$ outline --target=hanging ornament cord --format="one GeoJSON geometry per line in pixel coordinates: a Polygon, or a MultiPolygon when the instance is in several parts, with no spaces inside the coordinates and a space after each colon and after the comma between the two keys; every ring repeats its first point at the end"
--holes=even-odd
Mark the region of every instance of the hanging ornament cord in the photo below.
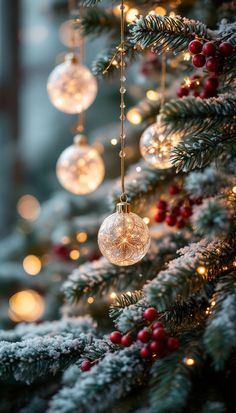
{"type": "Polygon", "coordinates": [[[126,79],[124,74],[125,64],[125,49],[124,26],[124,0],[121,0],[120,9],[121,10],[120,39],[121,40],[119,48],[120,56],[120,94],[121,98],[120,103],[120,125],[121,123],[120,132],[120,140],[121,148],[120,152],[121,164],[121,190],[122,192],[120,198],[121,202],[127,202],[127,196],[125,192],[125,137],[126,137],[124,129],[125,111],[125,105],[124,96],[126,91],[125,87],[125,83],[126,79]]]}
{"type": "MultiPolygon", "coordinates": [[[[82,65],[84,63],[85,59],[85,40],[83,36],[81,36],[80,39],[80,44],[79,46],[80,50],[79,61],[82,65]]],[[[85,111],[82,111],[79,116],[79,120],[76,128],[79,133],[83,133],[85,129],[85,111]]]]}

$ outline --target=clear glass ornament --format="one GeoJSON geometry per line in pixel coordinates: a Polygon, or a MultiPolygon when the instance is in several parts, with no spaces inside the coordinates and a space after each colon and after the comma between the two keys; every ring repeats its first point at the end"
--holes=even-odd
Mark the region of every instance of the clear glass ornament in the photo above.
{"type": "Polygon", "coordinates": [[[66,47],[71,48],[79,47],[81,44],[81,40],[80,31],[76,25],[78,26],[78,22],[77,24],[74,19],[70,19],[70,20],[65,21],[61,26],[59,30],[59,37],[61,41],[66,47]]]}
{"type": "Polygon", "coordinates": [[[148,127],[143,133],[140,140],[140,151],[142,156],[147,163],[151,166],[158,169],[167,169],[173,166],[170,161],[170,155],[173,148],[177,145],[180,140],[180,134],[176,133],[166,135],[164,133],[164,129],[159,120],[157,122],[148,127]]]}
{"type": "Polygon", "coordinates": [[[57,109],[70,114],[77,114],[86,110],[94,101],[97,93],[97,81],[88,68],[78,62],[78,60],[75,55],[67,55],[65,62],[57,66],[51,73],[48,79],[47,88],[49,97],[52,103],[57,109]]]}
{"type": "Polygon", "coordinates": [[[150,237],[149,230],[143,219],[134,213],[130,212],[129,204],[124,202],[117,204],[117,212],[107,217],[102,224],[99,230],[98,237],[98,243],[101,253],[112,263],[119,266],[127,266],[135,264],[143,258],[149,249],[150,241],[150,237]]]}
{"type": "Polygon", "coordinates": [[[87,144],[84,136],[78,135],[75,138],[75,143],[64,150],[57,161],[56,170],[57,177],[61,185],[68,191],[78,195],[83,195],[88,194],[96,190],[103,180],[105,172],[104,162],[103,161],[97,150],[87,144]]]}

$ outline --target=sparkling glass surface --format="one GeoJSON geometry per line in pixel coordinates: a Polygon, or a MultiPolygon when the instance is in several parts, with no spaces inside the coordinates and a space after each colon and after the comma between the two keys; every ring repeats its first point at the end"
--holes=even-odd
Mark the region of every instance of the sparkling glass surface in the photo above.
{"type": "Polygon", "coordinates": [[[143,133],[140,140],[140,151],[142,156],[148,164],[158,169],[166,169],[171,167],[170,157],[171,151],[179,142],[181,137],[178,133],[166,135],[165,137],[163,128],[159,123],[155,123],[148,127],[143,133]]]}
{"type": "Polygon", "coordinates": [[[47,85],[47,89],[49,97],[52,103],[57,109],[70,114],[75,114],[80,113],[88,108],[94,102],[97,92],[97,81],[88,68],[78,63],[68,60],[57,66],[50,74],[47,85]]]}
{"type": "Polygon", "coordinates": [[[128,266],[136,263],[142,259],[148,251],[150,243],[150,237],[149,230],[142,218],[135,214],[130,212],[128,213],[116,212],[105,219],[100,228],[98,235],[98,243],[101,253],[112,263],[119,266],[128,266]]]}
{"type": "Polygon", "coordinates": [[[87,145],[80,145],[74,144],[65,149],[60,156],[57,162],[56,169],[56,174],[61,185],[70,192],[80,195],[84,195],[92,192],[96,190],[103,180],[105,172],[104,164],[102,158],[95,149],[87,145]]]}

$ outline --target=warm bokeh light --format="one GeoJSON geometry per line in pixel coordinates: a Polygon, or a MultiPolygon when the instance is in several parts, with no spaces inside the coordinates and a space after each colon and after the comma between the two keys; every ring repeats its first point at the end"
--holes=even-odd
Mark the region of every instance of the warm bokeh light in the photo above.
{"type": "Polygon", "coordinates": [[[86,242],[88,237],[86,232],[79,232],[78,234],[77,232],[76,238],[78,242],[82,243],[86,242]]]}
{"type": "Polygon", "coordinates": [[[197,269],[198,274],[201,275],[206,275],[207,271],[207,268],[203,266],[199,266],[197,269]]]}
{"type": "Polygon", "coordinates": [[[169,14],[170,17],[174,18],[176,16],[175,12],[171,11],[169,14]]]}
{"type": "Polygon", "coordinates": [[[14,321],[25,321],[32,322],[37,320],[43,315],[45,306],[44,300],[36,291],[32,290],[25,290],[14,294],[9,300],[9,307],[10,305],[9,313],[9,317],[14,321]]]}
{"type": "Polygon", "coordinates": [[[110,141],[113,146],[117,145],[118,141],[116,138],[112,138],[114,139],[110,139],[112,140],[110,141]]]}
{"type": "Polygon", "coordinates": [[[87,300],[88,304],[92,304],[95,300],[94,297],[90,296],[90,298],[89,296],[87,300]]]}
{"type": "Polygon", "coordinates": [[[127,113],[127,118],[129,122],[135,125],[137,125],[141,123],[142,122],[142,118],[140,114],[136,108],[134,108],[130,109],[127,113]]]}
{"type": "Polygon", "coordinates": [[[38,201],[34,196],[28,194],[23,196],[19,199],[19,200],[17,204],[17,210],[20,216],[25,219],[29,221],[33,221],[37,219],[40,213],[40,205],[38,201]]]}
{"type": "Polygon", "coordinates": [[[191,57],[191,54],[189,52],[185,52],[187,53],[184,53],[184,58],[183,56],[184,61],[189,61],[191,57]]]}
{"type": "Polygon", "coordinates": [[[72,260],[76,260],[79,259],[80,255],[80,252],[78,250],[74,249],[70,251],[69,255],[72,260]]]}
{"type": "Polygon", "coordinates": [[[155,8],[155,13],[158,15],[164,16],[166,13],[166,9],[163,7],[159,6],[155,8]]]}
{"type": "Polygon", "coordinates": [[[191,366],[195,364],[195,360],[193,358],[189,358],[187,356],[184,360],[184,361],[187,366],[191,366]]]}
{"type": "Polygon", "coordinates": [[[160,96],[158,92],[154,90],[148,90],[146,93],[147,98],[152,101],[154,101],[158,100],[160,96]]]}
{"type": "Polygon", "coordinates": [[[29,255],[25,257],[23,261],[23,267],[26,273],[27,273],[30,275],[37,275],[41,270],[42,265],[41,262],[40,258],[35,255],[29,255]]]}
{"type": "Polygon", "coordinates": [[[144,217],[143,220],[146,225],[148,225],[150,222],[150,218],[146,217],[144,217]]]}
{"type": "Polygon", "coordinates": [[[136,172],[140,173],[142,169],[140,166],[137,166],[136,168],[136,172]]]}
{"type": "Polygon", "coordinates": [[[112,299],[116,299],[117,298],[117,294],[114,292],[113,291],[110,295],[111,300],[112,299]]]}
{"type": "Polygon", "coordinates": [[[232,191],[235,195],[236,193],[236,187],[235,185],[232,189],[232,191]]]}
{"type": "Polygon", "coordinates": [[[137,17],[139,14],[139,10],[135,8],[130,8],[127,13],[126,16],[126,21],[129,23],[133,22],[137,17]]]}

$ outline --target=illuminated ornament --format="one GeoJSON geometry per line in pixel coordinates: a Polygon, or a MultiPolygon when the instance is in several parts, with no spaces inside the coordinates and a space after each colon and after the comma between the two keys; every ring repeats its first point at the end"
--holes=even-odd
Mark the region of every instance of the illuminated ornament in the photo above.
{"type": "Polygon", "coordinates": [[[73,48],[78,47],[81,45],[81,37],[79,31],[78,27],[77,29],[78,23],[76,23],[74,19],[70,19],[70,20],[65,21],[61,26],[59,30],[59,37],[63,45],[64,45],[69,48],[73,48]]]}
{"type": "Polygon", "coordinates": [[[77,135],[74,139],[74,144],[64,150],[57,161],[56,170],[57,177],[61,185],[68,191],[78,195],[84,195],[92,192],[96,190],[103,180],[105,172],[105,169],[103,161],[97,150],[87,144],[85,136],[81,135],[77,135]]]}
{"type": "Polygon", "coordinates": [[[125,202],[117,203],[117,211],[105,219],[100,228],[98,235],[98,243],[101,253],[112,263],[119,266],[127,266],[135,264],[143,258],[147,252],[150,244],[150,237],[149,230],[142,218],[130,211],[130,204],[125,202]]]}
{"type": "Polygon", "coordinates": [[[97,81],[88,68],[78,62],[78,58],[73,54],[67,54],[65,60],[65,62],[57,66],[52,72],[49,77],[47,85],[47,89],[49,97],[52,103],[57,109],[70,114],[77,114],[86,110],[94,101],[97,93],[97,81]]]}
{"type": "Polygon", "coordinates": [[[164,132],[163,125],[162,127],[159,120],[157,122],[148,127],[143,133],[140,140],[140,151],[142,156],[147,163],[151,166],[157,169],[166,169],[171,167],[170,157],[172,149],[177,145],[180,140],[180,134],[177,133],[165,135],[164,132]]]}

